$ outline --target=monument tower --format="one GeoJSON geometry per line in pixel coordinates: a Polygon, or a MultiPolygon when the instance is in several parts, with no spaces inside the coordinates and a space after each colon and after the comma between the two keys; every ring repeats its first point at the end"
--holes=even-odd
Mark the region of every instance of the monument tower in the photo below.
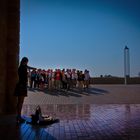
{"type": "Polygon", "coordinates": [[[124,74],[125,84],[129,83],[128,82],[128,78],[130,77],[130,61],[129,48],[126,46],[125,45],[124,52],[124,74]]]}

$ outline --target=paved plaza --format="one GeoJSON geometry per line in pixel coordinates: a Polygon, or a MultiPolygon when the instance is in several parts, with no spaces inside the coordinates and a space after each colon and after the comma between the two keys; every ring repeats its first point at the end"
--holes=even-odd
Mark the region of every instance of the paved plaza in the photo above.
{"type": "Polygon", "coordinates": [[[27,117],[30,117],[31,114],[35,112],[36,105],[40,105],[43,114],[52,116],[59,119],[59,122],[49,125],[41,126],[37,125],[33,125],[25,123],[18,125],[15,122],[15,116],[11,116],[11,121],[7,116],[7,119],[4,117],[0,119],[0,137],[9,140],[13,139],[18,140],[140,140],[140,85],[92,85],[89,90],[80,91],[76,89],[71,90],[67,92],[65,91],[53,91],[33,89],[29,89],[28,93],[28,97],[26,97],[22,111],[22,114],[27,117]]]}
{"type": "Polygon", "coordinates": [[[139,104],[140,102],[140,85],[91,85],[89,89],[90,90],[83,90],[81,91],[77,89],[75,89],[68,91],[62,91],[64,90],[56,91],[41,90],[35,89],[29,89],[28,93],[28,97],[25,100],[24,104],[34,104],[32,105],[39,104],[62,104],[134,104],[139,104]]]}

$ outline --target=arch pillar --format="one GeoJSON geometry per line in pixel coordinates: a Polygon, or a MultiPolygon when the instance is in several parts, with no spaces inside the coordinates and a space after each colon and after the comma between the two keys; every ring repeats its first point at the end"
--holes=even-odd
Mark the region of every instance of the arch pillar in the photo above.
{"type": "Polygon", "coordinates": [[[0,114],[15,113],[16,99],[13,95],[14,90],[17,80],[17,71],[19,59],[19,46],[20,34],[19,36],[20,30],[20,0],[1,0],[0,3],[0,114]]]}

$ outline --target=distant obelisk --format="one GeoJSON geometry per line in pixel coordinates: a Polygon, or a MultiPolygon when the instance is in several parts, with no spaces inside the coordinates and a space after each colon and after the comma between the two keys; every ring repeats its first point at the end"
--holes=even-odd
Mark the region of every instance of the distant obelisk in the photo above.
{"type": "Polygon", "coordinates": [[[124,80],[125,78],[124,83],[127,84],[128,83],[128,79],[130,76],[130,61],[129,48],[126,46],[125,45],[124,52],[124,80]]]}

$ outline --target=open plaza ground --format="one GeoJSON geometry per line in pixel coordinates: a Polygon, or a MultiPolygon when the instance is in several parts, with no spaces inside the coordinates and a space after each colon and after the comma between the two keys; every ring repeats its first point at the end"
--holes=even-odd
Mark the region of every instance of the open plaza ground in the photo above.
{"type": "Polygon", "coordinates": [[[15,115],[1,117],[0,122],[0,137],[8,140],[12,139],[19,140],[72,140],[139,140],[140,138],[140,85],[91,85],[89,89],[81,91],[77,89],[73,89],[69,91],[62,91],[64,90],[57,91],[53,91],[33,89],[28,89],[28,97],[26,97],[22,111],[23,116],[29,117],[32,113],[33,114],[37,105],[41,105],[40,106],[44,115],[49,115],[55,118],[59,119],[59,122],[49,125],[44,126],[27,124],[26,122],[21,124],[16,124],[15,115]]]}

